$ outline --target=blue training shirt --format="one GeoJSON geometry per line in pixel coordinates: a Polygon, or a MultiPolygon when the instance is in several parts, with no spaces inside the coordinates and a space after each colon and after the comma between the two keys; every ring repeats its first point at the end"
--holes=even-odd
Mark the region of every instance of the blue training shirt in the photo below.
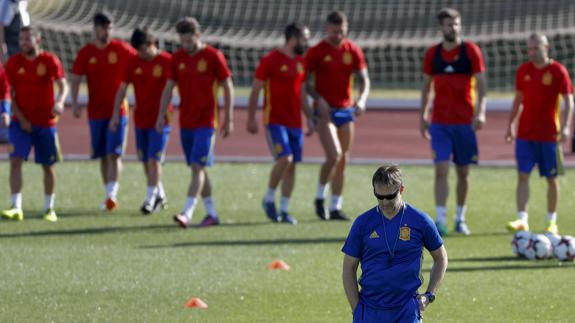
{"type": "Polygon", "coordinates": [[[378,211],[377,206],[367,211],[355,219],[342,250],[345,254],[360,259],[362,273],[359,283],[361,287],[360,294],[360,299],[362,303],[370,307],[380,309],[393,309],[404,306],[409,300],[415,296],[423,281],[421,275],[421,269],[423,258],[423,247],[430,251],[436,250],[443,245],[443,241],[430,217],[404,202],[405,211],[401,225],[400,222],[403,209],[390,221],[378,211]],[[390,249],[395,251],[392,263],[390,263],[390,249]],[[384,224],[385,220],[386,233],[384,233],[384,224]],[[387,235],[388,243],[384,242],[387,235]]]}

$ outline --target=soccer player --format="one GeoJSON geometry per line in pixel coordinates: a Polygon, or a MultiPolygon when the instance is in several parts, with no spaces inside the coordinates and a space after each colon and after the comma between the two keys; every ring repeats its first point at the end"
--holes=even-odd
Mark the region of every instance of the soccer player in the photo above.
{"type": "Polygon", "coordinates": [[[453,160],[457,174],[455,226],[455,231],[469,236],[470,232],[465,220],[466,205],[469,183],[468,184],[469,165],[478,163],[478,150],[475,132],[483,127],[485,120],[486,92],[485,68],[481,51],[477,45],[469,41],[463,41],[461,37],[461,18],[459,12],[450,8],[441,9],[437,17],[444,40],[426,51],[423,66],[423,82],[421,100],[420,132],[425,139],[431,139],[432,153],[435,165],[435,181],[434,186],[436,209],[436,224],[441,235],[445,237],[448,233],[446,222],[447,211],[446,206],[449,190],[448,183],[449,161],[453,160]],[[430,125],[429,121],[430,101],[430,92],[432,84],[435,92],[430,125]]]}
{"type": "Polygon", "coordinates": [[[4,68],[0,62],[0,144],[8,142],[8,127],[10,123],[11,110],[10,89],[9,83],[4,68]]]}
{"type": "Polygon", "coordinates": [[[267,190],[263,200],[263,207],[266,214],[272,221],[296,224],[297,220],[288,213],[289,202],[295,183],[295,164],[301,161],[303,144],[302,121],[302,109],[306,112],[310,136],[314,127],[312,119],[312,114],[308,107],[306,97],[304,60],[302,56],[305,52],[310,34],[308,27],[298,23],[293,23],[284,28],[285,44],[281,47],[272,51],[261,59],[255,73],[255,77],[249,101],[247,127],[247,131],[255,135],[258,131],[258,126],[255,116],[260,92],[265,86],[264,123],[266,127],[266,136],[270,150],[275,159],[275,163],[270,174],[267,190]],[[275,205],[275,192],[281,180],[282,184],[280,212],[278,215],[275,205]]]}
{"type": "Polygon", "coordinates": [[[190,224],[200,194],[201,194],[207,214],[201,222],[199,227],[203,227],[220,224],[211,193],[212,189],[206,168],[213,164],[213,147],[216,130],[219,124],[218,113],[219,108],[217,94],[219,87],[223,87],[225,116],[221,129],[221,134],[225,139],[233,130],[233,85],[230,71],[224,56],[221,52],[205,43],[201,39],[200,26],[196,19],[191,17],[185,17],[176,24],[176,28],[182,48],[175,53],[172,58],[172,67],[161,97],[161,107],[156,124],[157,131],[164,129],[166,112],[171,101],[173,89],[177,84],[180,96],[179,117],[181,142],[186,161],[192,172],[191,182],[188,189],[188,196],[182,211],[173,218],[184,229],[190,224]]]}
{"type": "Polygon", "coordinates": [[[344,178],[345,169],[354,135],[354,119],[365,111],[370,85],[367,67],[362,50],[347,38],[348,28],[348,20],[344,13],[336,11],[327,15],[326,28],[326,37],[318,44],[308,51],[305,58],[307,71],[308,93],[314,100],[318,116],[317,131],[327,159],[321,166],[315,201],[315,213],[321,220],[341,220],[350,221],[342,210],[344,178]],[[352,83],[354,74],[360,85],[359,96],[355,102],[352,96],[352,83]],[[328,214],[324,205],[328,182],[331,186],[331,205],[328,214]]]}
{"type": "Polygon", "coordinates": [[[345,292],[353,313],[353,322],[421,322],[421,311],[435,300],[435,295],[444,277],[448,262],[446,249],[434,223],[428,216],[402,200],[404,190],[402,174],[396,165],[384,165],[375,172],[372,179],[373,192],[377,200],[377,205],[356,218],[342,249],[344,253],[342,278],[345,292]],[[417,292],[423,282],[421,271],[423,256],[423,247],[429,251],[433,259],[433,263],[426,292],[422,295],[417,292]],[[359,284],[362,288],[358,292],[357,268],[361,262],[362,274],[359,284]]]}
{"type": "Polygon", "coordinates": [[[72,68],[71,86],[72,106],[76,118],[81,117],[82,109],[78,103],[79,86],[83,75],[86,76],[88,88],[88,115],[91,137],[91,159],[100,158],[100,170],[106,193],[105,201],[99,207],[110,211],[117,207],[117,193],[119,186],[118,180],[122,167],[121,159],[127,137],[127,105],[125,101],[121,107],[119,125],[114,132],[110,130],[109,123],[113,112],[115,96],[123,79],[128,58],[135,54],[130,45],[122,41],[111,38],[112,22],[109,16],[104,13],[97,13],[93,19],[93,41],[81,48],[77,55],[72,68]]]}
{"type": "Polygon", "coordinates": [[[12,87],[13,119],[9,128],[10,152],[10,186],[12,194],[12,208],[1,212],[3,217],[20,221],[24,220],[24,214],[22,208],[22,163],[27,159],[32,147],[34,148],[36,163],[42,165],[44,180],[45,203],[44,219],[51,222],[57,221],[57,216],[54,210],[56,176],[55,169],[55,163],[61,160],[56,125],[58,118],[63,112],[64,102],[68,89],[63,69],[60,61],[54,54],[41,50],[41,35],[39,31],[31,27],[21,27],[19,39],[21,52],[11,57],[7,62],[6,73],[12,87]],[[59,90],[55,99],[54,97],[54,82],[59,90]]]}
{"type": "Polygon", "coordinates": [[[134,111],[136,142],[138,157],[143,164],[147,180],[147,194],[140,211],[144,214],[148,214],[166,207],[167,201],[163,186],[160,180],[162,163],[169,138],[170,130],[169,120],[172,112],[172,105],[168,106],[164,127],[161,132],[156,131],[155,126],[160,107],[160,102],[162,91],[166,83],[169,72],[172,55],[157,48],[157,38],[146,28],[136,28],[131,37],[131,45],[139,54],[130,58],[123,81],[120,85],[115,99],[114,110],[110,125],[111,132],[116,132],[120,121],[121,106],[125,98],[127,88],[130,83],[134,86],[136,101],[136,107],[134,111]]]}
{"type": "Polygon", "coordinates": [[[509,142],[516,138],[515,148],[518,176],[516,195],[518,214],[518,219],[507,224],[509,231],[529,230],[528,221],[527,205],[529,197],[529,175],[537,163],[540,176],[545,177],[548,183],[547,194],[547,205],[546,232],[558,234],[557,217],[557,207],[559,195],[559,183],[557,176],[563,174],[561,143],[566,141],[570,135],[570,128],[573,115],[573,86],[567,70],[563,65],[549,57],[549,44],[546,36],[539,34],[532,34],[528,40],[528,53],[530,61],[522,64],[516,72],[516,91],[505,139],[509,142]],[[565,115],[560,125],[560,106],[561,98],[565,109],[565,115]]]}

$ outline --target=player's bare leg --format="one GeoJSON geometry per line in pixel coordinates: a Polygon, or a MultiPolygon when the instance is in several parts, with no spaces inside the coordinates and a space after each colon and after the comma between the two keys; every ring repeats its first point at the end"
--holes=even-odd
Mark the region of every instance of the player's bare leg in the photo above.
{"type": "Polygon", "coordinates": [[[559,182],[556,177],[548,177],[547,180],[548,184],[547,195],[547,208],[548,212],[546,220],[547,225],[546,226],[546,231],[554,234],[558,234],[557,219],[557,212],[556,214],[557,209],[559,194],[559,182]]]}
{"type": "Polygon", "coordinates": [[[469,166],[456,166],[457,181],[456,186],[456,202],[457,202],[455,218],[455,231],[467,235],[471,234],[469,230],[465,221],[466,205],[467,195],[468,197],[469,183],[468,179],[469,177],[469,166]]]}
{"type": "Polygon", "coordinates": [[[529,230],[528,221],[528,202],[530,193],[529,190],[529,183],[530,173],[518,172],[518,178],[516,190],[516,204],[518,212],[518,219],[510,222],[506,226],[509,231],[519,231],[523,230],[527,231],[529,230]]]}
{"type": "Polygon", "coordinates": [[[54,210],[55,191],[56,175],[55,169],[54,165],[44,165],[42,166],[44,177],[44,182],[45,202],[44,209],[45,207],[44,219],[51,222],[57,222],[57,216],[54,210]]]}
{"type": "Polygon", "coordinates": [[[288,210],[289,206],[290,199],[295,185],[295,163],[290,162],[284,172],[282,178],[281,185],[281,189],[280,212],[280,220],[283,222],[293,224],[297,224],[297,220],[289,214],[288,210]]]}
{"type": "Polygon", "coordinates": [[[326,158],[320,169],[319,180],[315,200],[315,210],[316,214],[321,220],[329,220],[329,214],[324,206],[326,187],[328,182],[332,179],[336,166],[342,158],[342,149],[337,136],[337,130],[334,124],[330,121],[319,121],[317,128],[317,130],[326,158]]]}
{"type": "Polygon", "coordinates": [[[11,193],[12,193],[11,200],[11,208],[7,210],[2,211],[2,217],[19,221],[23,220],[22,201],[22,194],[21,192],[23,184],[22,173],[22,169],[23,159],[19,157],[11,157],[10,160],[10,175],[9,177],[11,193]]]}
{"type": "Polygon", "coordinates": [[[435,164],[435,170],[434,189],[436,208],[436,224],[439,231],[442,236],[446,236],[448,232],[446,224],[446,216],[447,212],[446,208],[446,204],[448,196],[448,192],[449,188],[448,183],[449,161],[442,161],[435,164]]]}
{"type": "Polygon", "coordinates": [[[338,140],[342,150],[342,154],[335,168],[334,175],[331,184],[332,193],[330,211],[330,219],[343,220],[349,220],[349,219],[342,210],[343,196],[342,198],[345,176],[345,169],[349,158],[349,154],[352,144],[354,136],[354,122],[350,122],[337,129],[338,140]]]}
{"type": "Polygon", "coordinates": [[[205,183],[206,175],[205,167],[201,165],[196,163],[192,163],[190,167],[192,171],[192,178],[188,190],[188,196],[184,206],[181,212],[174,216],[174,221],[176,221],[182,228],[186,228],[189,224],[192,218],[197,202],[198,197],[199,197],[205,183]]]}
{"type": "Polygon", "coordinates": [[[293,159],[291,155],[279,157],[275,162],[271,170],[268,182],[268,187],[264,196],[262,203],[263,208],[266,215],[269,219],[277,223],[280,219],[276,209],[275,202],[275,196],[276,190],[286,171],[292,163],[293,159]]]}

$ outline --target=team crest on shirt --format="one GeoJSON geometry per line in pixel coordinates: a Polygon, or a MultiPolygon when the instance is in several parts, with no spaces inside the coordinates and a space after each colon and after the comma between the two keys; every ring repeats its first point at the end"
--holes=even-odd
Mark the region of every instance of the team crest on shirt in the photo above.
{"type": "Polygon", "coordinates": [[[369,237],[370,239],[374,239],[379,238],[379,237],[378,233],[374,230],[370,235],[369,237]]]}
{"type": "Polygon", "coordinates": [[[523,81],[527,82],[531,80],[531,79],[530,75],[526,75],[523,77],[523,81]]]}
{"type": "Polygon", "coordinates": [[[186,66],[185,63],[181,63],[178,65],[178,69],[181,70],[185,70],[186,66]]]}
{"type": "Polygon", "coordinates": [[[37,65],[36,72],[38,76],[44,76],[46,73],[46,65],[42,63],[41,63],[37,65]]]}
{"type": "Polygon", "coordinates": [[[118,60],[118,56],[116,52],[113,51],[108,54],[108,63],[111,64],[116,64],[118,60]]]}
{"type": "Polygon", "coordinates": [[[142,68],[138,67],[135,71],[134,74],[137,75],[141,75],[143,72],[142,68]]]}
{"type": "Polygon", "coordinates": [[[300,74],[304,73],[304,68],[303,64],[298,62],[296,65],[296,67],[298,74],[300,74]]]}
{"type": "Polygon", "coordinates": [[[409,241],[410,239],[410,228],[409,228],[406,223],[403,228],[402,226],[400,229],[400,232],[399,239],[403,241],[409,241]]]}
{"type": "Polygon", "coordinates": [[[323,62],[330,62],[332,61],[332,57],[330,55],[326,55],[323,60],[325,61],[323,62]]]}
{"type": "Polygon", "coordinates": [[[25,70],[22,66],[20,69],[19,68],[17,73],[20,74],[25,74],[25,70]]]}
{"type": "Polygon", "coordinates": [[[350,52],[345,52],[343,55],[342,59],[344,64],[346,65],[350,65],[352,62],[352,56],[350,52]]]}
{"type": "Polygon", "coordinates": [[[551,73],[550,72],[546,72],[543,76],[542,80],[542,84],[545,85],[551,85],[553,80],[553,77],[551,73]]]}
{"type": "Polygon", "coordinates": [[[97,61],[96,57],[91,57],[88,63],[91,64],[96,64],[97,62],[97,61]]]}
{"type": "Polygon", "coordinates": [[[153,72],[151,73],[154,75],[152,76],[157,78],[162,76],[163,69],[161,65],[158,64],[153,67],[153,72]]]}
{"type": "Polygon", "coordinates": [[[283,72],[288,72],[288,66],[284,64],[280,67],[280,71],[283,72]]]}
{"type": "Polygon", "coordinates": [[[207,69],[207,63],[205,59],[200,59],[197,64],[197,71],[202,73],[206,71],[207,69]]]}

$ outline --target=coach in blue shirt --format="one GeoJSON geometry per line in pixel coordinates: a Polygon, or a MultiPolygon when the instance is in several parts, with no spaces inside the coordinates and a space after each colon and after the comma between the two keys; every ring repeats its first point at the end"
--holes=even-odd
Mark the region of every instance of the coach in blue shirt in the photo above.
{"type": "Polygon", "coordinates": [[[401,171],[397,165],[385,165],[376,170],[372,180],[373,190],[379,204],[358,217],[353,224],[342,250],[345,254],[343,265],[343,283],[348,301],[353,311],[353,322],[421,322],[421,312],[435,299],[435,294],[444,276],[448,264],[447,254],[441,238],[432,220],[425,214],[403,201],[402,196],[404,189],[401,171]],[[422,284],[421,268],[423,259],[423,246],[429,251],[433,259],[433,264],[427,289],[424,294],[418,294],[418,289],[422,284]],[[357,268],[361,262],[362,273],[359,283],[362,291],[358,291],[357,268]]]}

